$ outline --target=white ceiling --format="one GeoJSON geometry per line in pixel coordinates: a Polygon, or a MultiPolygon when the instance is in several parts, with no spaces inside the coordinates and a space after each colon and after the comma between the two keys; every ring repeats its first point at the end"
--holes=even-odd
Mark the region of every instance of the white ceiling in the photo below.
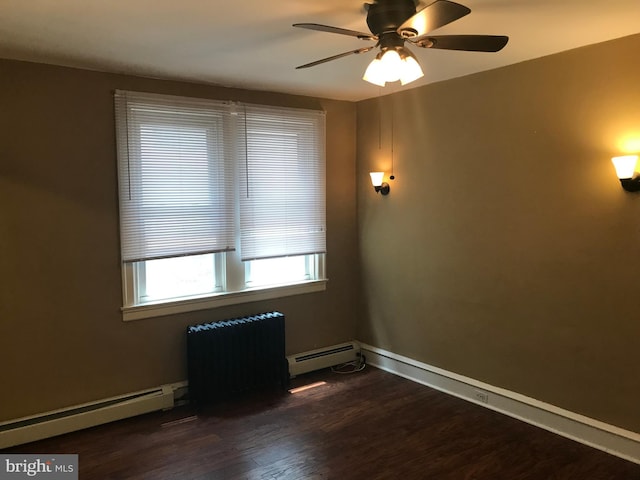
{"type": "MultiPolygon", "coordinates": [[[[356,101],[399,90],[399,83],[382,90],[361,80],[364,70],[376,53],[353,55],[304,70],[295,70],[296,66],[371,44],[353,37],[293,28],[292,23],[311,22],[368,32],[362,0],[6,0],[0,0],[0,57],[131,74],[356,101]]],[[[472,10],[471,14],[438,30],[437,34],[493,34],[510,36],[509,44],[499,53],[476,53],[413,48],[425,72],[425,78],[402,88],[410,88],[547,55],[640,32],[640,0],[459,0],[472,10]]],[[[432,0],[423,0],[424,6],[432,0]]]]}

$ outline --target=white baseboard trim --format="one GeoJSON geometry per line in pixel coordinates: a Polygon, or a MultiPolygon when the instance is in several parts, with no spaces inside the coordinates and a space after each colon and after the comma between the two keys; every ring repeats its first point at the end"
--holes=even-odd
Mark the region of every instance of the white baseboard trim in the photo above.
{"type": "Polygon", "coordinates": [[[508,390],[503,389],[471,378],[460,375],[360,342],[361,350],[366,357],[368,364],[397,375],[515,418],[627,460],[640,464],[640,434],[619,428],[605,423],[508,390]]]}
{"type": "Polygon", "coordinates": [[[103,424],[154,411],[168,409],[174,407],[174,391],[186,387],[186,381],[178,383],[92,402],[12,420],[0,423],[0,449],[23,444],[103,424]]]}

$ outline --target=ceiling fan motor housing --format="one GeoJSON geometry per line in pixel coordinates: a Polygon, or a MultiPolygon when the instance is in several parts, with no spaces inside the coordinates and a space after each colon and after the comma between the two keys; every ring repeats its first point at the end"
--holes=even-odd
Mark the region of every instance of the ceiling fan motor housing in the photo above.
{"type": "Polygon", "coordinates": [[[395,32],[405,21],[416,13],[416,6],[413,0],[379,0],[369,5],[367,17],[367,24],[371,32],[375,35],[380,37],[385,33],[395,32]]]}

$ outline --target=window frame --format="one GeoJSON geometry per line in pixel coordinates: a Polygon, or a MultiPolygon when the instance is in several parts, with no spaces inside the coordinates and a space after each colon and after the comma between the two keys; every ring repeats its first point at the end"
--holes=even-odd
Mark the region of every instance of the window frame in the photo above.
{"type": "MultiPolygon", "coordinates": [[[[130,321],[220,307],[244,303],[267,300],[296,295],[325,291],[328,280],[325,274],[325,255],[319,253],[314,260],[317,266],[319,278],[314,280],[289,284],[250,288],[236,291],[218,292],[211,294],[187,297],[179,299],[150,302],[143,304],[122,306],[123,321],[130,321]]],[[[123,264],[123,284],[126,296],[127,286],[132,282],[135,268],[132,264],[123,264]]],[[[134,294],[131,288],[129,294],[134,294]]]]}
{"type": "MultiPolygon", "coordinates": [[[[326,291],[326,253],[306,254],[306,271],[313,274],[310,279],[282,284],[247,286],[252,260],[244,261],[240,260],[240,240],[241,236],[239,208],[240,202],[239,196],[240,186],[237,162],[241,160],[236,156],[233,178],[234,195],[235,250],[214,253],[214,277],[216,285],[221,285],[222,291],[214,291],[203,294],[146,301],[142,301],[143,290],[139,287],[146,282],[145,261],[133,262],[122,261],[122,266],[123,320],[127,321],[220,307],[230,305],[279,298],[294,295],[326,291]]],[[[324,149],[322,153],[323,171],[324,169],[324,149]]],[[[323,208],[326,208],[326,196],[323,208]]],[[[123,125],[116,125],[119,130],[123,125]]],[[[129,125],[126,129],[129,135],[129,125]]]]}

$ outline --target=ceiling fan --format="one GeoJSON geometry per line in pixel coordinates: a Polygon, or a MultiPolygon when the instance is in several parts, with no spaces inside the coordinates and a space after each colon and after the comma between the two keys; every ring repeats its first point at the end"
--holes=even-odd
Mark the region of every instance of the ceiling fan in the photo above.
{"type": "Polygon", "coordinates": [[[367,14],[366,21],[371,33],[362,32],[314,23],[297,23],[292,26],[313,30],[351,36],[362,40],[375,41],[375,45],[359,48],[295,67],[299,69],[307,68],[354,54],[365,53],[380,46],[380,51],[367,69],[362,79],[383,87],[387,82],[400,81],[404,85],[423,76],[422,70],[414,54],[405,46],[405,42],[418,47],[481,52],[498,52],[508,43],[508,37],[500,35],[429,35],[430,32],[461,18],[471,12],[470,8],[448,0],[437,0],[416,12],[416,3],[412,0],[376,0],[364,4],[367,14]]]}

